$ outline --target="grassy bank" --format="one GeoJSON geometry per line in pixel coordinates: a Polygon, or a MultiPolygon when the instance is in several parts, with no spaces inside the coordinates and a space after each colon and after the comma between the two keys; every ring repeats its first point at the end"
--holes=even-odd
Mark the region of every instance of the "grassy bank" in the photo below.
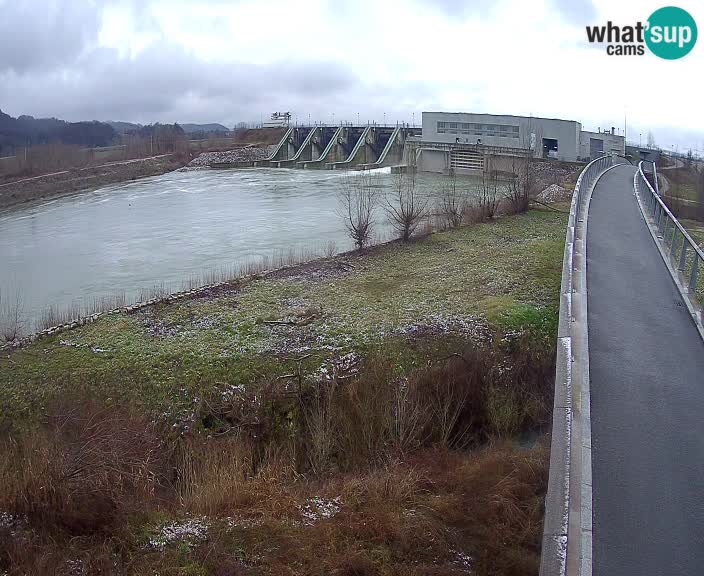
{"type": "Polygon", "coordinates": [[[543,496],[547,479],[547,446],[534,434],[549,422],[560,280],[566,213],[537,211],[439,234],[407,244],[390,244],[363,254],[331,258],[224,287],[196,298],[103,318],[97,322],[38,342],[0,358],[0,428],[7,458],[0,472],[0,568],[19,573],[212,574],[463,574],[536,574],[538,569],[543,496]]]}

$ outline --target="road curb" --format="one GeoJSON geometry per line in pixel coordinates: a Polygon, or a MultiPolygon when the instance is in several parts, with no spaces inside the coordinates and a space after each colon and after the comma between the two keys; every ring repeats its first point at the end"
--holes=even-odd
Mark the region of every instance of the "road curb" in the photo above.
{"type": "Polygon", "coordinates": [[[564,253],[557,349],[555,391],[549,478],[546,504],[540,576],[592,576],[592,483],[591,428],[587,312],[586,237],[589,205],[594,188],[604,174],[622,163],[609,166],[592,178],[583,194],[579,193],[583,177],[597,160],[588,165],[581,174],[571,206],[564,253]]]}

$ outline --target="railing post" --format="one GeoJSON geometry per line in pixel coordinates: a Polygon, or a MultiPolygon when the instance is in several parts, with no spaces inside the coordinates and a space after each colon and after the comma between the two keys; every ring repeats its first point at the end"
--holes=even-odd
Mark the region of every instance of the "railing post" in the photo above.
{"type": "Polygon", "coordinates": [[[673,260],[675,257],[677,246],[677,241],[678,231],[677,227],[675,227],[673,222],[673,230],[671,243],[670,248],[670,256],[673,260]]]}
{"type": "Polygon", "coordinates": [[[695,292],[697,287],[698,264],[699,258],[697,253],[695,251],[693,264],[692,269],[690,276],[689,287],[690,291],[695,292]]]}
{"type": "MultiPolygon", "coordinates": [[[[686,262],[687,244],[688,246],[687,238],[683,236],[682,246],[679,263],[678,270],[680,271],[684,271],[686,266],[686,262]]],[[[695,252],[695,261],[697,256],[695,252]]]]}

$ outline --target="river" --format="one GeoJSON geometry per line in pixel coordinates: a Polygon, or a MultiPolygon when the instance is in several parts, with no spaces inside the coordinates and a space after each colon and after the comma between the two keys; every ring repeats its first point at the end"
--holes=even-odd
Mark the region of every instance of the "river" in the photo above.
{"type": "MultiPolygon", "coordinates": [[[[324,252],[332,242],[339,252],[352,248],[339,213],[338,193],[348,176],[341,172],[261,168],[257,169],[180,171],[0,210],[0,289],[5,313],[19,303],[25,333],[35,329],[48,308],[67,310],[90,309],[93,302],[107,296],[120,295],[129,304],[158,285],[168,291],[181,290],[188,279],[207,278],[210,271],[235,268],[239,264],[291,249],[324,252]]],[[[435,175],[419,175],[417,188],[424,194],[435,194],[447,180],[435,175]]],[[[386,239],[391,234],[382,211],[378,211],[377,239],[386,239]]],[[[383,169],[375,177],[380,188],[391,190],[393,176],[383,169]]],[[[477,181],[466,177],[464,185],[476,189],[477,181]]]]}

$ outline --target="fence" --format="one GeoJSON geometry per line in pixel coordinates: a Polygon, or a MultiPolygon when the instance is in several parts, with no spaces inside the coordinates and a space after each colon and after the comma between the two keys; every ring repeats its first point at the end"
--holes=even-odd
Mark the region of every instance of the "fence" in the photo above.
{"type": "MultiPolygon", "coordinates": [[[[667,206],[646,176],[644,169],[644,162],[640,161],[634,180],[634,185],[644,207],[647,211],[661,239],[666,253],[669,257],[673,268],[682,275],[682,283],[689,290],[690,303],[696,307],[701,321],[701,306],[704,299],[704,284],[699,279],[699,270],[704,260],[704,253],[667,206]]],[[[653,163],[653,173],[657,182],[656,169],[653,163]]]]}
{"type": "Polygon", "coordinates": [[[593,161],[585,167],[578,179],[572,201],[567,231],[563,263],[559,318],[550,466],[543,536],[540,576],[590,576],[592,552],[591,437],[590,411],[586,273],[586,238],[588,209],[593,187],[600,176],[611,167],[627,161],[615,156],[604,156],[593,161]]]}

